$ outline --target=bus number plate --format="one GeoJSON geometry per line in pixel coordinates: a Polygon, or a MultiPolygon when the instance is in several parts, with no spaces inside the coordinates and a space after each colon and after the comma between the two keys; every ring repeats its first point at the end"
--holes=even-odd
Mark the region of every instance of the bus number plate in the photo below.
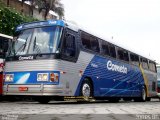
{"type": "Polygon", "coordinates": [[[28,91],[28,87],[19,87],[19,89],[18,87],[19,91],[28,91]]]}

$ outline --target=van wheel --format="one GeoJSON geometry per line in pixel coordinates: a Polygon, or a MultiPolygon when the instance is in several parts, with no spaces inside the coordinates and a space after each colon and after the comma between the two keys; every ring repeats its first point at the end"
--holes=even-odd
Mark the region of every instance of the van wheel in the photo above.
{"type": "Polygon", "coordinates": [[[92,85],[88,79],[85,79],[83,83],[82,83],[80,95],[84,97],[89,97],[93,96],[93,89],[92,85]]]}

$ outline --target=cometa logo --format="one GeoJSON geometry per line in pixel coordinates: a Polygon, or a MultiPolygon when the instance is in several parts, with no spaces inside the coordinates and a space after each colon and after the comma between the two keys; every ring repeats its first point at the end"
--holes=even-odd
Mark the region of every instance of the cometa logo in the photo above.
{"type": "Polygon", "coordinates": [[[20,60],[32,60],[33,58],[33,56],[29,56],[25,57],[20,56],[19,59],[20,60]]]}
{"type": "Polygon", "coordinates": [[[108,70],[122,73],[127,74],[127,67],[123,66],[125,65],[122,66],[111,63],[113,62],[109,60],[107,63],[107,68],[108,70]]]}

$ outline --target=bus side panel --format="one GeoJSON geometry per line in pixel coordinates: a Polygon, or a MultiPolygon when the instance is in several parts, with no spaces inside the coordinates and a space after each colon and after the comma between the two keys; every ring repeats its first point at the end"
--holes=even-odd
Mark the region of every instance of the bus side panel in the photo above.
{"type": "Polygon", "coordinates": [[[105,58],[100,56],[95,56],[91,61],[87,67],[81,79],[76,92],[75,95],[79,95],[77,94],[80,93],[80,88],[81,84],[84,79],[84,77],[89,77],[92,79],[94,88],[94,96],[99,97],[104,97],[102,96],[111,97],[133,97],[140,96],[141,94],[142,87],[144,84],[144,82],[143,77],[139,68],[135,66],[130,65],[126,63],[115,60],[109,58],[105,58]],[[116,66],[117,67],[122,67],[118,69],[122,69],[124,70],[111,69],[107,67],[110,67],[109,63],[116,66]]]}
{"type": "Polygon", "coordinates": [[[145,76],[144,80],[146,81],[146,87],[148,87],[147,91],[148,89],[147,93],[148,91],[148,97],[156,97],[157,95],[156,89],[157,87],[157,74],[154,72],[146,70],[144,70],[144,74],[145,76]]]}
{"type": "Polygon", "coordinates": [[[2,89],[3,87],[2,88],[3,82],[2,84],[3,80],[3,74],[4,73],[0,72],[0,95],[2,95],[2,89]]]}

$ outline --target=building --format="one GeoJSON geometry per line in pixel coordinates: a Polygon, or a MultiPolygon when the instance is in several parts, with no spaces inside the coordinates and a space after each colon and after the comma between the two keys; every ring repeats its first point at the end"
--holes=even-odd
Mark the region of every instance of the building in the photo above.
{"type": "MultiPolygon", "coordinates": [[[[32,16],[32,12],[29,3],[28,5],[26,1],[23,5],[22,7],[22,2],[19,0],[4,0],[2,1],[6,4],[4,5],[11,7],[15,9],[24,15],[28,16],[32,16]]],[[[39,14],[38,8],[34,8],[33,11],[33,17],[38,19],[39,20],[44,20],[44,11],[43,11],[40,13],[39,14]]],[[[48,13],[47,19],[57,19],[58,18],[58,14],[57,16],[52,10],[50,13],[49,11],[49,15],[48,13]]]]}

